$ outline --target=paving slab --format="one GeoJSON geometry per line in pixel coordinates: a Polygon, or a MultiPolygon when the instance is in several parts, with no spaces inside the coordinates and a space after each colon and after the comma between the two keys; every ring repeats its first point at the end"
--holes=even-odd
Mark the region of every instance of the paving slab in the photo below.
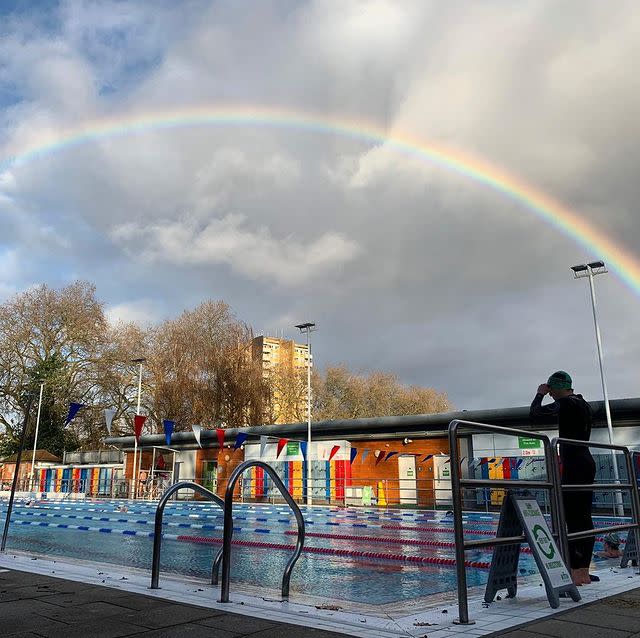
{"type": "Polygon", "coordinates": [[[252,636],[295,638],[299,636],[312,636],[316,638],[343,638],[344,634],[307,628],[256,617],[242,615],[180,603],[173,603],[160,598],[127,592],[117,589],[93,585],[15,570],[0,573],[0,636],[12,636],[18,638],[117,638],[128,636],[151,638],[232,638],[252,636]]]}

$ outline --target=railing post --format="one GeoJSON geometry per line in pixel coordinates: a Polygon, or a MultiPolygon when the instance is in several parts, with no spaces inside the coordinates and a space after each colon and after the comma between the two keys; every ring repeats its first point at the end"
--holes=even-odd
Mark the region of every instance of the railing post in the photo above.
{"type": "Polygon", "coordinates": [[[469,620],[466,576],[464,539],[462,515],[462,502],[460,488],[460,475],[459,458],[457,443],[457,437],[458,421],[453,421],[449,426],[449,444],[452,497],[456,562],[456,567],[459,616],[455,624],[475,624],[469,620]]]}
{"type": "MultiPolygon", "coordinates": [[[[262,467],[272,479],[274,485],[280,492],[293,511],[298,525],[298,532],[296,544],[293,555],[288,562],[284,571],[281,590],[283,598],[288,598],[291,572],[302,551],[304,543],[305,525],[302,513],[289,492],[274,469],[263,461],[250,460],[242,463],[235,468],[228,480],[225,492],[223,544],[221,552],[222,571],[221,597],[219,602],[225,603],[229,602],[229,593],[231,550],[231,544],[233,532],[233,521],[232,512],[234,487],[239,478],[246,469],[253,466],[262,467]]],[[[220,552],[217,554],[212,569],[212,584],[217,583],[217,570],[220,563],[220,552]]]]}
{"type": "Polygon", "coordinates": [[[161,552],[163,515],[166,504],[172,495],[182,489],[189,489],[202,495],[221,506],[223,506],[222,499],[212,492],[195,483],[188,481],[174,483],[164,492],[159,501],[156,511],[154,525],[153,549],[152,562],[151,589],[159,589],[160,556],[161,552]]]}

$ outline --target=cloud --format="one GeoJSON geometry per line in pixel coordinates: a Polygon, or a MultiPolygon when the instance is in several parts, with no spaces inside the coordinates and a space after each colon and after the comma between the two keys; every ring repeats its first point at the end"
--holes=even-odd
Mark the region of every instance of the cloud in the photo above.
{"type": "MultiPolygon", "coordinates": [[[[318,323],[316,361],[319,366],[334,362],[398,372],[406,382],[435,384],[465,408],[527,403],[533,385],[551,369],[569,367],[588,396],[599,397],[587,292],[570,277],[569,265],[601,255],[550,225],[525,204],[440,165],[403,152],[388,142],[368,143],[329,129],[249,121],[214,125],[164,127],[109,136],[35,155],[26,161],[11,164],[6,158],[69,130],[91,128],[103,118],[122,121],[159,112],[233,105],[272,107],[351,120],[355,129],[371,124],[395,135],[477,156],[557,199],[637,256],[640,144],[640,88],[628,68],[640,53],[640,14],[633,2],[520,2],[353,1],[311,0],[301,3],[259,3],[248,12],[242,3],[160,2],[151,12],[143,2],[69,2],[6,17],[0,26],[0,239],[11,269],[1,284],[19,289],[41,280],[56,286],[77,275],[94,280],[113,317],[146,321],[175,314],[207,297],[224,298],[246,322],[277,332],[306,317],[318,323]]],[[[611,395],[638,394],[632,380],[640,349],[637,295],[611,274],[597,281],[611,395]]]]}
{"type": "Polygon", "coordinates": [[[267,281],[274,285],[292,286],[318,278],[352,260],[358,255],[359,249],[356,243],[336,233],[326,233],[306,245],[294,237],[275,239],[266,227],[254,231],[248,230],[246,218],[238,215],[230,215],[221,219],[211,221],[202,227],[182,221],[143,227],[131,224],[115,228],[113,232],[114,240],[127,245],[130,254],[154,262],[163,262],[175,265],[196,265],[201,266],[225,264],[246,277],[267,281]]]}

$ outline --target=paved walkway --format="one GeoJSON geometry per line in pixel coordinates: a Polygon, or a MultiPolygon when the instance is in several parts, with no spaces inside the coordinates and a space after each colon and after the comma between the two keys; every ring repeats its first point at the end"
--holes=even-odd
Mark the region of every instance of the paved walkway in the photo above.
{"type": "MultiPolygon", "coordinates": [[[[126,592],[122,590],[14,570],[0,570],[0,636],[71,638],[114,638],[126,636],[168,638],[231,638],[249,636],[253,638],[345,638],[343,634],[277,622],[266,618],[256,618],[184,604],[171,603],[159,598],[126,592]]],[[[544,637],[573,638],[640,638],[640,588],[621,594],[512,629],[494,633],[491,637],[512,638],[539,638],[544,637]]],[[[428,632],[415,635],[428,637],[428,632]]]]}
{"type": "Polygon", "coordinates": [[[253,638],[302,638],[308,636],[315,638],[345,638],[342,634],[282,623],[183,604],[173,604],[162,599],[125,592],[119,589],[85,584],[27,572],[0,570],[0,636],[71,638],[114,638],[128,636],[151,638],[231,638],[249,636],[253,638]]]}
{"type": "Polygon", "coordinates": [[[559,613],[550,618],[535,621],[516,628],[490,634],[491,638],[497,637],[506,638],[536,638],[547,637],[570,638],[640,638],[640,589],[636,589],[589,604],[580,606],[573,610],[559,613]]]}

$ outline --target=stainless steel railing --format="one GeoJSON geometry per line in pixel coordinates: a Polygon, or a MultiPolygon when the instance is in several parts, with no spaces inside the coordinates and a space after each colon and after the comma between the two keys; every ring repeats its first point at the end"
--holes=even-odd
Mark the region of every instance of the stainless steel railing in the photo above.
{"type": "Polygon", "coordinates": [[[217,584],[220,562],[222,562],[222,578],[220,602],[229,603],[229,592],[231,557],[231,544],[233,532],[233,494],[235,486],[244,471],[253,466],[260,467],[269,474],[272,480],[294,513],[298,528],[296,543],[294,551],[284,570],[281,590],[283,599],[287,599],[289,595],[289,590],[291,573],[303,549],[305,533],[305,523],[300,509],[288,491],[275,470],[265,462],[254,460],[250,460],[242,463],[236,467],[230,476],[226,487],[224,503],[224,519],[223,544],[214,561],[212,568],[212,584],[217,584]]]}
{"type": "Polygon", "coordinates": [[[479,549],[490,546],[494,547],[526,542],[524,535],[476,540],[465,540],[462,518],[462,501],[461,488],[468,487],[473,488],[484,487],[530,489],[542,489],[550,492],[550,511],[552,526],[552,534],[562,548],[563,527],[561,522],[560,497],[557,478],[557,465],[553,459],[553,450],[550,440],[546,435],[523,430],[460,420],[452,420],[448,429],[450,457],[455,546],[459,618],[456,624],[473,624],[469,619],[467,586],[465,566],[465,551],[469,549],[479,549]],[[465,428],[465,435],[475,431],[496,433],[511,436],[519,436],[538,439],[543,443],[546,469],[546,480],[469,479],[461,477],[458,443],[459,428],[465,428]]]}
{"type": "MultiPolygon", "coordinates": [[[[566,561],[568,557],[568,541],[625,530],[636,534],[636,548],[640,539],[640,500],[632,452],[625,446],[555,437],[551,442],[551,447],[555,452],[561,444],[609,450],[615,455],[615,451],[623,452],[627,469],[628,482],[581,484],[561,484],[560,475],[560,463],[558,455],[554,455],[556,460],[554,471],[560,494],[566,491],[594,491],[598,490],[619,491],[627,491],[630,495],[630,510],[632,523],[595,528],[590,530],[562,534],[564,547],[563,555],[566,561]]],[[[565,521],[563,500],[559,498],[559,504],[560,520],[565,521]]]]}
{"type": "Polygon", "coordinates": [[[162,532],[163,516],[166,504],[173,494],[182,489],[188,489],[196,492],[208,499],[218,504],[224,511],[225,502],[217,495],[198,484],[190,481],[184,481],[176,483],[165,490],[159,501],[156,509],[154,531],[153,549],[152,564],[151,589],[159,589],[160,554],[161,552],[162,532]]]}

